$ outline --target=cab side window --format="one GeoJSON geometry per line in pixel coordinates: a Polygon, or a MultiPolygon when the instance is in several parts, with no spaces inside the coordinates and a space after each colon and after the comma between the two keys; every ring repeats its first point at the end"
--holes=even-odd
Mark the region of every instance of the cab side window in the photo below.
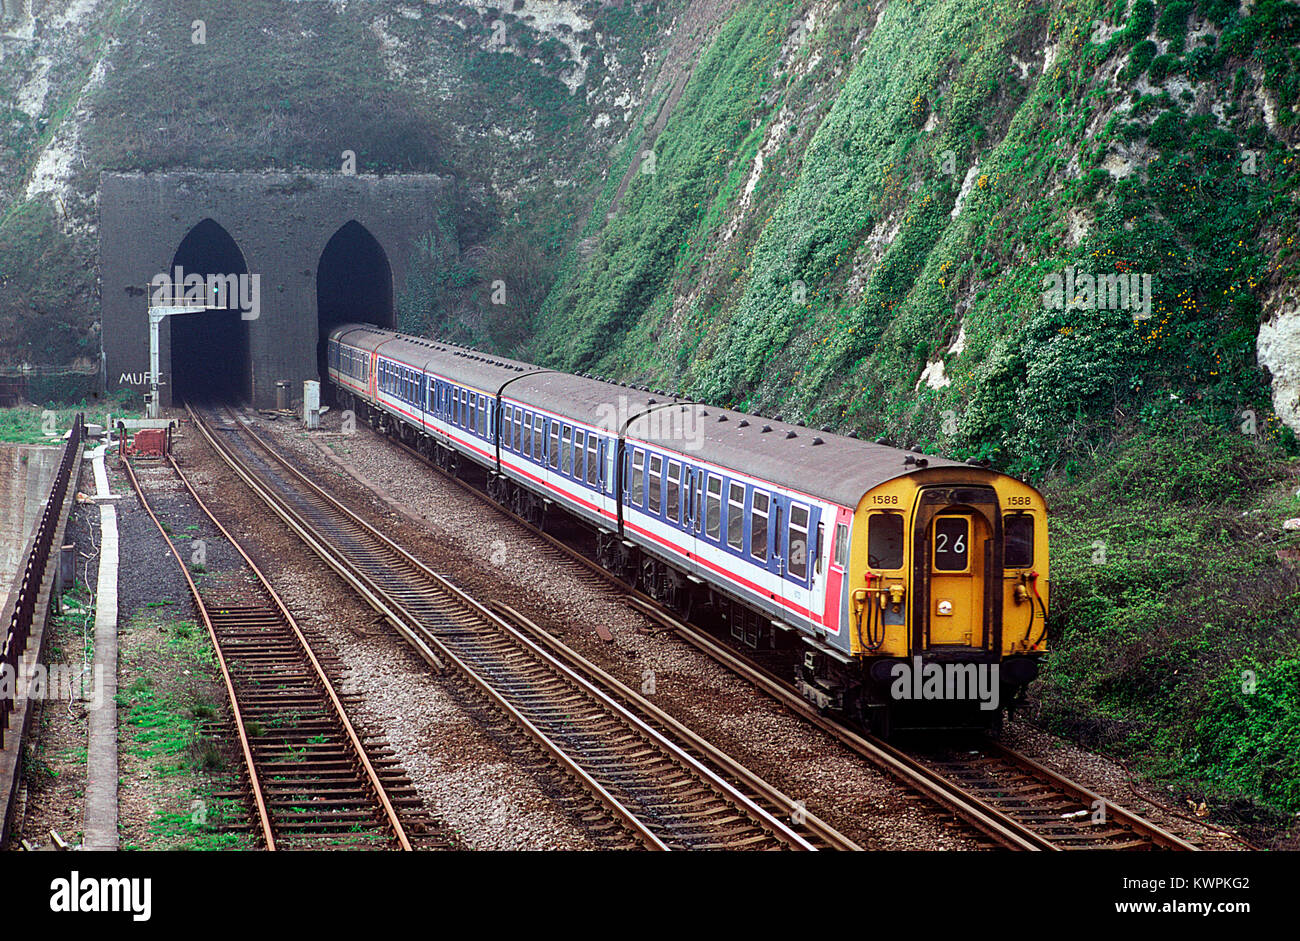
{"type": "Polygon", "coordinates": [[[1030,515],[1024,513],[1004,516],[1004,568],[1032,568],[1034,555],[1034,518],[1030,515]]]}
{"type": "Polygon", "coordinates": [[[902,567],[904,551],[904,526],[902,514],[892,513],[876,513],[869,518],[868,529],[868,563],[870,567],[880,569],[896,569],[902,567]]]}

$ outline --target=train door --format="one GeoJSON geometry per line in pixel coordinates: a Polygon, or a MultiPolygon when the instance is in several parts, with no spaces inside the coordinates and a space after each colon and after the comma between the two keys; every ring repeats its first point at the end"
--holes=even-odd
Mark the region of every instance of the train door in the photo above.
{"type": "Polygon", "coordinates": [[[811,610],[812,584],[817,554],[815,521],[812,508],[806,503],[791,499],[784,507],[783,543],[784,547],[782,590],[787,617],[807,617],[811,610]]]}
{"type": "Polygon", "coordinates": [[[1001,600],[999,591],[985,588],[1001,584],[993,572],[994,560],[1002,558],[998,547],[1002,536],[996,494],[989,488],[950,488],[923,490],[915,522],[916,530],[915,572],[914,585],[921,586],[915,596],[914,649],[941,648],[971,648],[995,651],[1001,646],[1001,600]]]}
{"type": "Polygon", "coordinates": [[[984,646],[982,565],[975,565],[975,559],[983,560],[983,546],[988,538],[982,519],[967,513],[937,515],[932,521],[930,539],[930,646],[984,646]]]}
{"type": "Polygon", "coordinates": [[[752,558],[766,569],[768,574],[762,580],[762,592],[777,608],[781,607],[784,594],[781,583],[784,572],[784,541],[782,532],[785,518],[780,495],[755,487],[752,499],[750,526],[750,553],[752,558]]]}

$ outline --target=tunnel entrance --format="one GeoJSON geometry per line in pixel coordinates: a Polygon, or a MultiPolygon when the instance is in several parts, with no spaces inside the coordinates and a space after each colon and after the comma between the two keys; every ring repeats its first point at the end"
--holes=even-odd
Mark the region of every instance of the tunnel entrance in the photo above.
{"type": "MultiPolygon", "coordinates": [[[[252,378],[248,320],[242,320],[238,297],[228,296],[217,300],[225,308],[167,317],[170,330],[171,402],[236,402],[252,400],[252,378]]],[[[178,268],[186,277],[197,274],[206,279],[211,275],[248,275],[247,264],[235,241],[223,227],[210,218],[195,225],[181,242],[173,259],[170,276],[175,277],[178,268]]]]}
{"type": "Polygon", "coordinates": [[[330,239],[321,254],[316,276],[319,339],[317,352],[318,372],[323,381],[327,375],[326,346],[330,332],[341,323],[364,322],[395,329],[393,277],[387,256],[380,244],[364,226],[353,220],[341,227],[330,239]]]}

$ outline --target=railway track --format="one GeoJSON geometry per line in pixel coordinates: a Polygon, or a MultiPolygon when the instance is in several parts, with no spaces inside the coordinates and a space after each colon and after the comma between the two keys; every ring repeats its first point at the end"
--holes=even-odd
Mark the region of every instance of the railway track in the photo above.
{"type": "Polygon", "coordinates": [[[250,822],[265,849],[413,849],[448,848],[455,845],[447,832],[425,813],[410,781],[387,750],[365,742],[348,717],[344,700],[331,679],[342,671],[332,654],[316,650],[264,575],[234,537],[213,514],[173,458],[167,460],[191,500],[239,557],[247,577],[198,586],[129,460],[122,463],[142,505],[164,537],[188,585],[199,616],[207,630],[228,697],[251,800],[250,822]]]}
{"type": "Polygon", "coordinates": [[[436,670],[455,670],[499,713],[507,717],[599,803],[620,832],[607,835],[607,845],[629,845],[657,849],[856,849],[853,843],[805,809],[513,611],[486,607],[428,568],[313,483],[233,415],[216,422],[191,409],[195,427],[229,466],[294,532],[397,629],[436,670]]]}
{"type": "Polygon", "coordinates": [[[557,553],[557,560],[576,565],[584,580],[612,587],[641,613],[731,669],[854,752],[950,813],[955,819],[998,848],[1031,851],[1090,849],[1195,851],[1196,846],[1023,755],[985,736],[965,741],[966,750],[906,750],[856,730],[817,711],[780,678],[716,640],[711,634],[681,620],[656,601],[607,571],[576,547],[537,527],[459,476],[450,475],[406,443],[385,438],[470,494],[521,525],[557,553]]]}

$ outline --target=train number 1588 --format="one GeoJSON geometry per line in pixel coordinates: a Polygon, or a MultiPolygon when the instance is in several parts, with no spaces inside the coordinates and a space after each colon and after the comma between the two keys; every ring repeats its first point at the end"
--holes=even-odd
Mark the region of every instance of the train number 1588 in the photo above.
{"type": "Polygon", "coordinates": [[[899,497],[896,495],[873,495],[873,504],[888,504],[897,505],[899,502],[899,497]]]}
{"type": "Polygon", "coordinates": [[[1007,499],[1007,506],[1030,506],[1032,501],[1030,496],[1009,496],[1007,499]]]}

